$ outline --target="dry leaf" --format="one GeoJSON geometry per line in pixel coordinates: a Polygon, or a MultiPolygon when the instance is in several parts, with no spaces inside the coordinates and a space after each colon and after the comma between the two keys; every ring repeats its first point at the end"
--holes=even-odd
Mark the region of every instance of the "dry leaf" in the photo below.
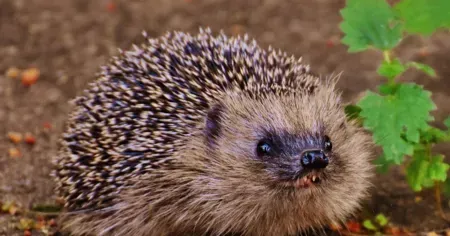
{"type": "Polygon", "coordinates": [[[22,141],[22,134],[18,132],[8,132],[7,137],[8,135],[9,140],[13,142],[14,143],[18,143],[22,141]]]}
{"type": "Polygon", "coordinates": [[[10,67],[6,72],[6,76],[10,78],[17,78],[19,76],[20,72],[20,70],[18,68],[14,67],[10,67]]]}
{"type": "Polygon", "coordinates": [[[16,148],[9,148],[8,152],[10,157],[15,158],[17,158],[21,156],[21,155],[20,151],[16,148]]]}
{"type": "Polygon", "coordinates": [[[36,68],[32,68],[25,70],[22,74],[22,84],[25,86],[30,86],[34,84],[38,80],[40,73],[40,71],[36,68]]]}
{"type": "Polygon", "coordinates": [[[30,133],[26,133],[24,139],[27,144],[35,144],[36,140],[36,138],[30,133]]]}

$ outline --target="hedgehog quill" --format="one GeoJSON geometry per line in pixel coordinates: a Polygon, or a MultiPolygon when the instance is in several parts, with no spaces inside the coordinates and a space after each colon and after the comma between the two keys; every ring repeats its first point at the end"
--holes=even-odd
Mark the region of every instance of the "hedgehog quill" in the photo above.
{"type": "Polygon", "coordinates": [[[122,51],[102,68],[99,78],[89,85],[85,92],[74,100],[74,106],[61,141],[61,147],[53,174],[57,184],[57,193],[64,199],[66,210],[62,219],[63,225],[74,235],[119,235],[123,236],[184,235],[294,235],[309,229],[344,220],[356,210],[367,193],[372,173],[370,139],[361,128],[346,119],[339,94],[332,79],[321,79],[312,73],[309,66],[279,50],[260,48],[256,42],[245,37],[228,37],[223,33],[214,36],[210,29],[201,29],[197,35],[180,32],[170,32],[158,38],[150,38],[145,34],[147,42],[128,51],[122,51]]]}

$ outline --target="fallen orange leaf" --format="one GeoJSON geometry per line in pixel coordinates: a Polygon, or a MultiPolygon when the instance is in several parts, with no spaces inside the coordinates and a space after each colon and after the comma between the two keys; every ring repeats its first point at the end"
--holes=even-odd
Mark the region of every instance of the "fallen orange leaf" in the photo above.
{"type": "Polygon", "coordinates": [[[21,156],[21,155],[20,151],[16,148],[10,148],[8,151],[10,157],[17,158],[21,156]]]}
{"type": "Polygon", "coordinates": [[[6,72],[6,76],[10,78],[17,78],[20,72],[20,70],[18,68],[14,67],[10,67],[6,72]]]}
{"type": "Polygon", "coordinates": [[[7,135],[11,142],[12,141],[14,143],[18,143],[22,141],[22,134],[18,132],[8,132],[8,134],[7,135]]]}
{"type": "Polygon", "coordinates": [[[346,225],[349,231],[354,233],[358,233],[361,232],[361,224],[355,221],[350,221],[346,223],[346,225]]]}
{"type": "Polygon", "coordinates": [[[25,70],[22,74],[22,84],[25,86],[30,86],[34,84],[38,80],[40,73],[40,71],[36,68],[32,68],[25,70]]]}
{"type": "Polygon", "coordinates": [[[35,144],[36,140],[34,136],[30,133],[26,133],[25,135],[25,139],[24,137],[26,143],[29,144],[35,144]]]}
{"type": "Polygon", "coordinates": [[[385,233],[391,235],[401,235],[402,233],[400,229],[401,228],[395,227],[388,227],[385,229],[385,233]]]}

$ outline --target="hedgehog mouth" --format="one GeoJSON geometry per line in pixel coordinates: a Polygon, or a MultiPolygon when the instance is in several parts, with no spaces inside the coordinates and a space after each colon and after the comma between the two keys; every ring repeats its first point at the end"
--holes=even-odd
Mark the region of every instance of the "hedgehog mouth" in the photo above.
{"type": "Polygon", "coordinates": [[[314,186],[318,184],[322,181],[322,179],[320,175],[321,174],[316,171],[312,171],[305,174],[297,176],[296,178],[290,181],[289,181],[292,187],[293,186],[295,188],[308,188],[314,186]]]}
{"type": "Polygon", "coordinates": [[[297,173],[293,176],[289,178],[278,179],[277,184],[277,185],[281,185],[281,186],[286,188],[305,189],[318,186],[319,185],[323,182],[325,181],[325,177],[323,173],[320,171],[314,170],[306,171],[306,173],[304,169],[304,171],[297,173]]]}

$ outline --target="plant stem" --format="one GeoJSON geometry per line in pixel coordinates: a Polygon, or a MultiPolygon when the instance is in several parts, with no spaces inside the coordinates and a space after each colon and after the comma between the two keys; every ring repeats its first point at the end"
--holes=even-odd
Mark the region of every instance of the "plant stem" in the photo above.
{"type": "Polygon", "coordinates": [[[442,207],[441,194],[440,186],[440,182],[436,181],[434,182],[435,188],[435,196],[437,208],[439,214],[442,218],[446,219],[445,214],[442,207]]]}
{"type": "MultiPolygon", "coordinates": [[[[440,182],[438,181],[434,181],[435,196],[436,206],[438,213],[443,219],[446,219],[445,214],[442,207],[441,192],[440,186],[440,182]]],[[[431,145],[429,144],[425,144],[425,150],[429,160],[431,161],[431,145]]]]}
{"type": "Polygon", "coordinates": [[[391,59],[390,56],[391,52],[389,50],[385,50],[384,52],[383,50],[383,56],[385,61],[390,64],[391,63],[391,59]]]}
{"type": "MultiPolygon", "coordinates": [[[[385,50],[384,49],[383,54],[384,61],[388,63],[389,65],[392,61],[391,56],[391,51],[389,50],[385,50]]],[[[395,77],[393,78],[388,77],[387,80],[388,78],[388,83],[390,86],[394,86],[395,84],[395,77]]]]}

